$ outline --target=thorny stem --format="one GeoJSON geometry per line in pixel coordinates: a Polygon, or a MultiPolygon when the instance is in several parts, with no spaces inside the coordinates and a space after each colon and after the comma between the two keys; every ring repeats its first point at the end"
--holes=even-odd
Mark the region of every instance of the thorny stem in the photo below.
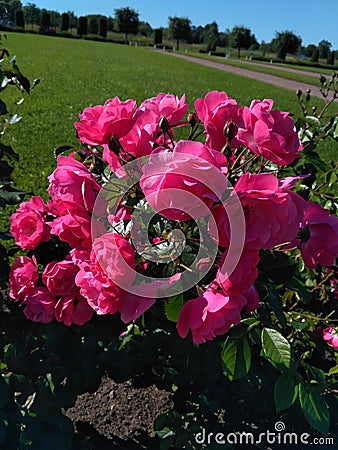
{"type": "Polygon", "coordinates": [[[235,173],[239,171],[248,164],[252,162],[253,160],[257,158],[257,156],[256,155],[252,155],[252,156],[237,168],[229,173],[235,173]]]}

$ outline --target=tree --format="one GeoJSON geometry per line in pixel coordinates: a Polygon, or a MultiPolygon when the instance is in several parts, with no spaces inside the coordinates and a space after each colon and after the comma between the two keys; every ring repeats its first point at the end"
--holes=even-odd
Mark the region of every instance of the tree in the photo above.
{"type": "Polygon", "coordinates": [[[240,50],[241,48],[248,49],[252,44],[252,39],[251,30],[243,26],[235,26],[232,30],[229,37],[230,43],[230,44],[233,48],[237,48],[238,56],[239,59],[240,57],[240,50]]]}
{"type": "Polygon", "coordinates": [[[319,51],[317,47],[316,47],[313,52],[311,58],[311,62],[315,62],[318,63],[319,59],[319,51]]]}
{"type": "Polygon", "coordinates": [[[191,29],[191,35],[192,43],[197,44],[199,44],[203,42],[203,38],[204,28],[201,26],[195,27],[197,26],[192,26],[191,29]]]}
{"type": "Polygon", "coordinates": [[[50,14],[44,10],[45,11],[41,14],[40,31],[38,32],[43,33],[48,33],[51,25],[50,16],[50,14]]]}
{"type": "Polygon", "coordinates": [[[78,34],[82,36],[83,35],[87,35],[87,17],[83,16],[81,16],[80,18],[79,16],[79,21],[78,34]]]}
{"type": "Polygon", "coordinates": [[[207,24],[204,28],[203,35],[203,41],[206,45],[207,47],[207,51],[215,51],[219,41],[219,32],[217,23],[215,21],[209,24],[207,24]]]}
{"type": "Polygon", "coordinates": [[[69,17],[69,27],[71,30],[76,29],[78,28],[79,24],[79,20],[78,18],[73,11],[68,11],[67,13],[69,17]]]}
{"type": "Polygon", "coordinates": [[[332,65],[333,67],[335,60],[335,51],[330,51],[327,57],[327,63],[328,65],[332,65]]]}
{"type": "Polygon", "coordinates": [[[157,45],[157,44],[161,45],[163,41],[163,30],[160,28],[154,30],[154,44],[157,45]]]}
{"type": "Polygon", "coordinates": [[[138,30],[139,20],[139,14],[133,9],[128,7],[124,7],[126,8],[114,9],[115,17],[118,31],[125,34],[125,42],[128,43],[128,34],[137,34],[138,30]]]}
{"type": "Polygon", "coordinates": [[[107,38],[107,19],[105,18],[100,18],[99,21],[99,36],[106,38],[107,38]]]}
{"type": "Polygon", "coordinates": [[[22,11],[22,4],[20,0],[10,0],[9,2],[8,0],[8,4],[6,7],[8,11],[9,21],[15,23],[16,17],[16,12],[18,11],[22,11]]]}
{"type": "Polygon", "coordinates": [[[95,15],[89,15],[88,17],[87,15],[88,25],[88,33],[90,34],[97,35],[98,33],[98,17],[95,15]]]}
{"type": "Polygon", "coordinates": [[[179,49],[179,41],[183,39],[184,40],[190,40],[191,38],[191,22],[188,18],[184,17],[183,18],[177,17],[169,17],[169,34],[171,38],[176,40],[176,47],[178,51],[179,49]]]}
{"type": "Polygon", "coordinates": [[[28,3],[27,5],[23,7],[25,22],[31,23],[32,30],[34,25],[39,23],[40,15],[40,10],[35,3],[28,3]]]}
{"type": "Polygon", "coordinates": [[[19,11],[16,11],[15,25],[18,27],[24,28],[24,18],[23,11],[21,10],[17,10],[19,11]]]}
{"type": "Polygon", "coordinates": [[[311,58],[313,54],[317,47],[313,44],[310,44],[306,46],[304,50],[307,57],[311,58]]]}
{"type": "Polygon", "coordinates": [[[69,18],[69,14],[65,13],[62,14],[61,30],[64,31],[68,31],[70,23],[69,18]]]}
{"type": "Polygon", "coordinates": [[[219,45],[224,48],[229,46],[229,40],[230,30],[226,29],[225,32],[220,32],[219,37],[219,45]]]}
{"type": "Polygon", "coordinates": [[[323,40],[319,42],[318,47],[319,54],[319,58],[326,59],[330,53],[332,45],[329,41],[325,40],[323,40]]]}
{"type": "Polygon", "coordinates": [[[153,30],[149,23],[147,22],[139,22],[138,31],[142,36],[150,37],[152,35],[153,31],[153,30]]]}
{"type": "Polygon", "coordinates": [[[277,32],[274,40],[274,44],[279,58],[284,61],[287,53],[295,54],[301,45],[302,41],[301,37],[297,36],[291,31],[285,30],[287,31],[277,32]]]}

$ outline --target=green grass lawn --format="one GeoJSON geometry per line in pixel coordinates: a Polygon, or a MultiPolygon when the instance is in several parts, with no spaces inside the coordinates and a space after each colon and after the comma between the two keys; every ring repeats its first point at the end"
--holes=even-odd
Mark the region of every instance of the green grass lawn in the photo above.
{"type": "MultiPolygon", "coordinates": [[[[86,106],[104,103],[108,99],[118,95],[121,99],[135,98],[139,104],[146,98],[156,95],[160,92],[169,92],[180,96],[185,94],[192,110],[195,98],[203,96],[211,89],[224,90],[238,101],[239,105],[249,104],[253,98],[274,98],[276,108],[296,113],[300,112],[297,98],[294,92],[253,80],[172,58],[165,54],[152,52],[145,49],[107,43],[59,38],[45,36],[13,33],[8,35],[5,45],[12,55],[16,55],[18,64],[23,73],[31,79],[41,78],[41,82],[21,106],[8,104],[9,111],[21,113],[24,118],[8,132],[5,139],[20,155],[20,163],[17,167],[15,174],[17,186],[46,198],[47,177],[55,167],[53,151],[57,146],[76,143],[75,130],[72,124],[78,119],[78,115],[86,106]]],[[[331,159],[335,148],[328,146],[326,152],[331,159]]],[[[20,97],[18,93],[6,98],[12,102],[20,97]]],[[[313,103],[318,106],[322,103],[319,99],[314,99],[313,103]]]]}

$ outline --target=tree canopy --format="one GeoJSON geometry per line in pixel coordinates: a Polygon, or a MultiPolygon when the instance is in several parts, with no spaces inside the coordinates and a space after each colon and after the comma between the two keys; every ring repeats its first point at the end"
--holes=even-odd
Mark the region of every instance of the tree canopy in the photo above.
{"type": "Polygon", "coordinates": [[[179,18],[181,17],[169,17],[169,34],[171,38],[176,40],[176,46],[178,51],[179,49],[179,42],[181,39],[186,40],[190,40],[191,38],[191,20],[185,17],[179,18]]]}
{"type": "Polygon", "coordinates": [[[274,45],[276,49],[277,53],[281,60],[285,60],[287,53],[295,54],[302,43],[301,37],[296,35],[291,31],[285,30],[287,31],[277,32],[274,41],[274,45]]]}
{"type": "Polygon", "coordinates": [[[115,9],[115,17],[118,31],[125,34],[125,42],[128,43],[128,34],[137,34],[138,30],[139,20],[139,16],[138,12],[133,9],[128,7],[123,8],[115,9]]]}
{"type": "Polygon", "coordinates": [[[241,48],[248,49],[256,40],[250,29],[243,26],[235,26],[232,30],[229,37],[230,39],[230,44],[233,48],[237,48],[238,56],[239,59],[240,57],[240,50],[241,48]]]}

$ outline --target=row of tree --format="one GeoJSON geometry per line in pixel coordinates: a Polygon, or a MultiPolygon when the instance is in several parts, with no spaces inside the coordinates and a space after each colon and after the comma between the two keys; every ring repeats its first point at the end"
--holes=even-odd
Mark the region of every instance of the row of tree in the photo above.
{"type": "Polygon", "coordinates": [[[259,50],[263,53],[276,53],[280,59],[284,60],[287,54],[302,53],[317,62],[319,58],[326,59],[330,64],[334,62],[335,52],[331,51],[332,44],[326,40],[322,40],[318,45],[311,44],[306,47],[302,46],[302,38],[289,31],[276,32],[275,38],[268,44],[263,41],[259,44],[255,36],[248,27],[236,26],[231,30],[219,31],[216,21],[204,26],[194,26],[187,17],[169,17],[169,24],[168,28],[153,30],[149,23],[140,21],[138,12],[131,8],[127,7],[115,9],[114,16],[92,15],[78,17],[71,11],[61,14],[59,12],[37,7],[35,3],[29,3],[23,7],[20,0],[6,0],[0,2],[0,15],[3,22],[23,27],[25,23],[30,24],[32,28],[36,25],[40,26],[40,31],[45,32],[52,29],[61,29],[62,31],[75,30],[81,35],[92,34],[107,37],[107,31],[124,33],[127,43],[129,34],[139,34],[150,37],[155,34],[155,43],[162,44],[163,36],[175,40],[177,50],[181,40],[194,44],[204,44],[207,51],[215,51],[217,46],[236,48],[239,58],[241,49],[259,50]]]}

